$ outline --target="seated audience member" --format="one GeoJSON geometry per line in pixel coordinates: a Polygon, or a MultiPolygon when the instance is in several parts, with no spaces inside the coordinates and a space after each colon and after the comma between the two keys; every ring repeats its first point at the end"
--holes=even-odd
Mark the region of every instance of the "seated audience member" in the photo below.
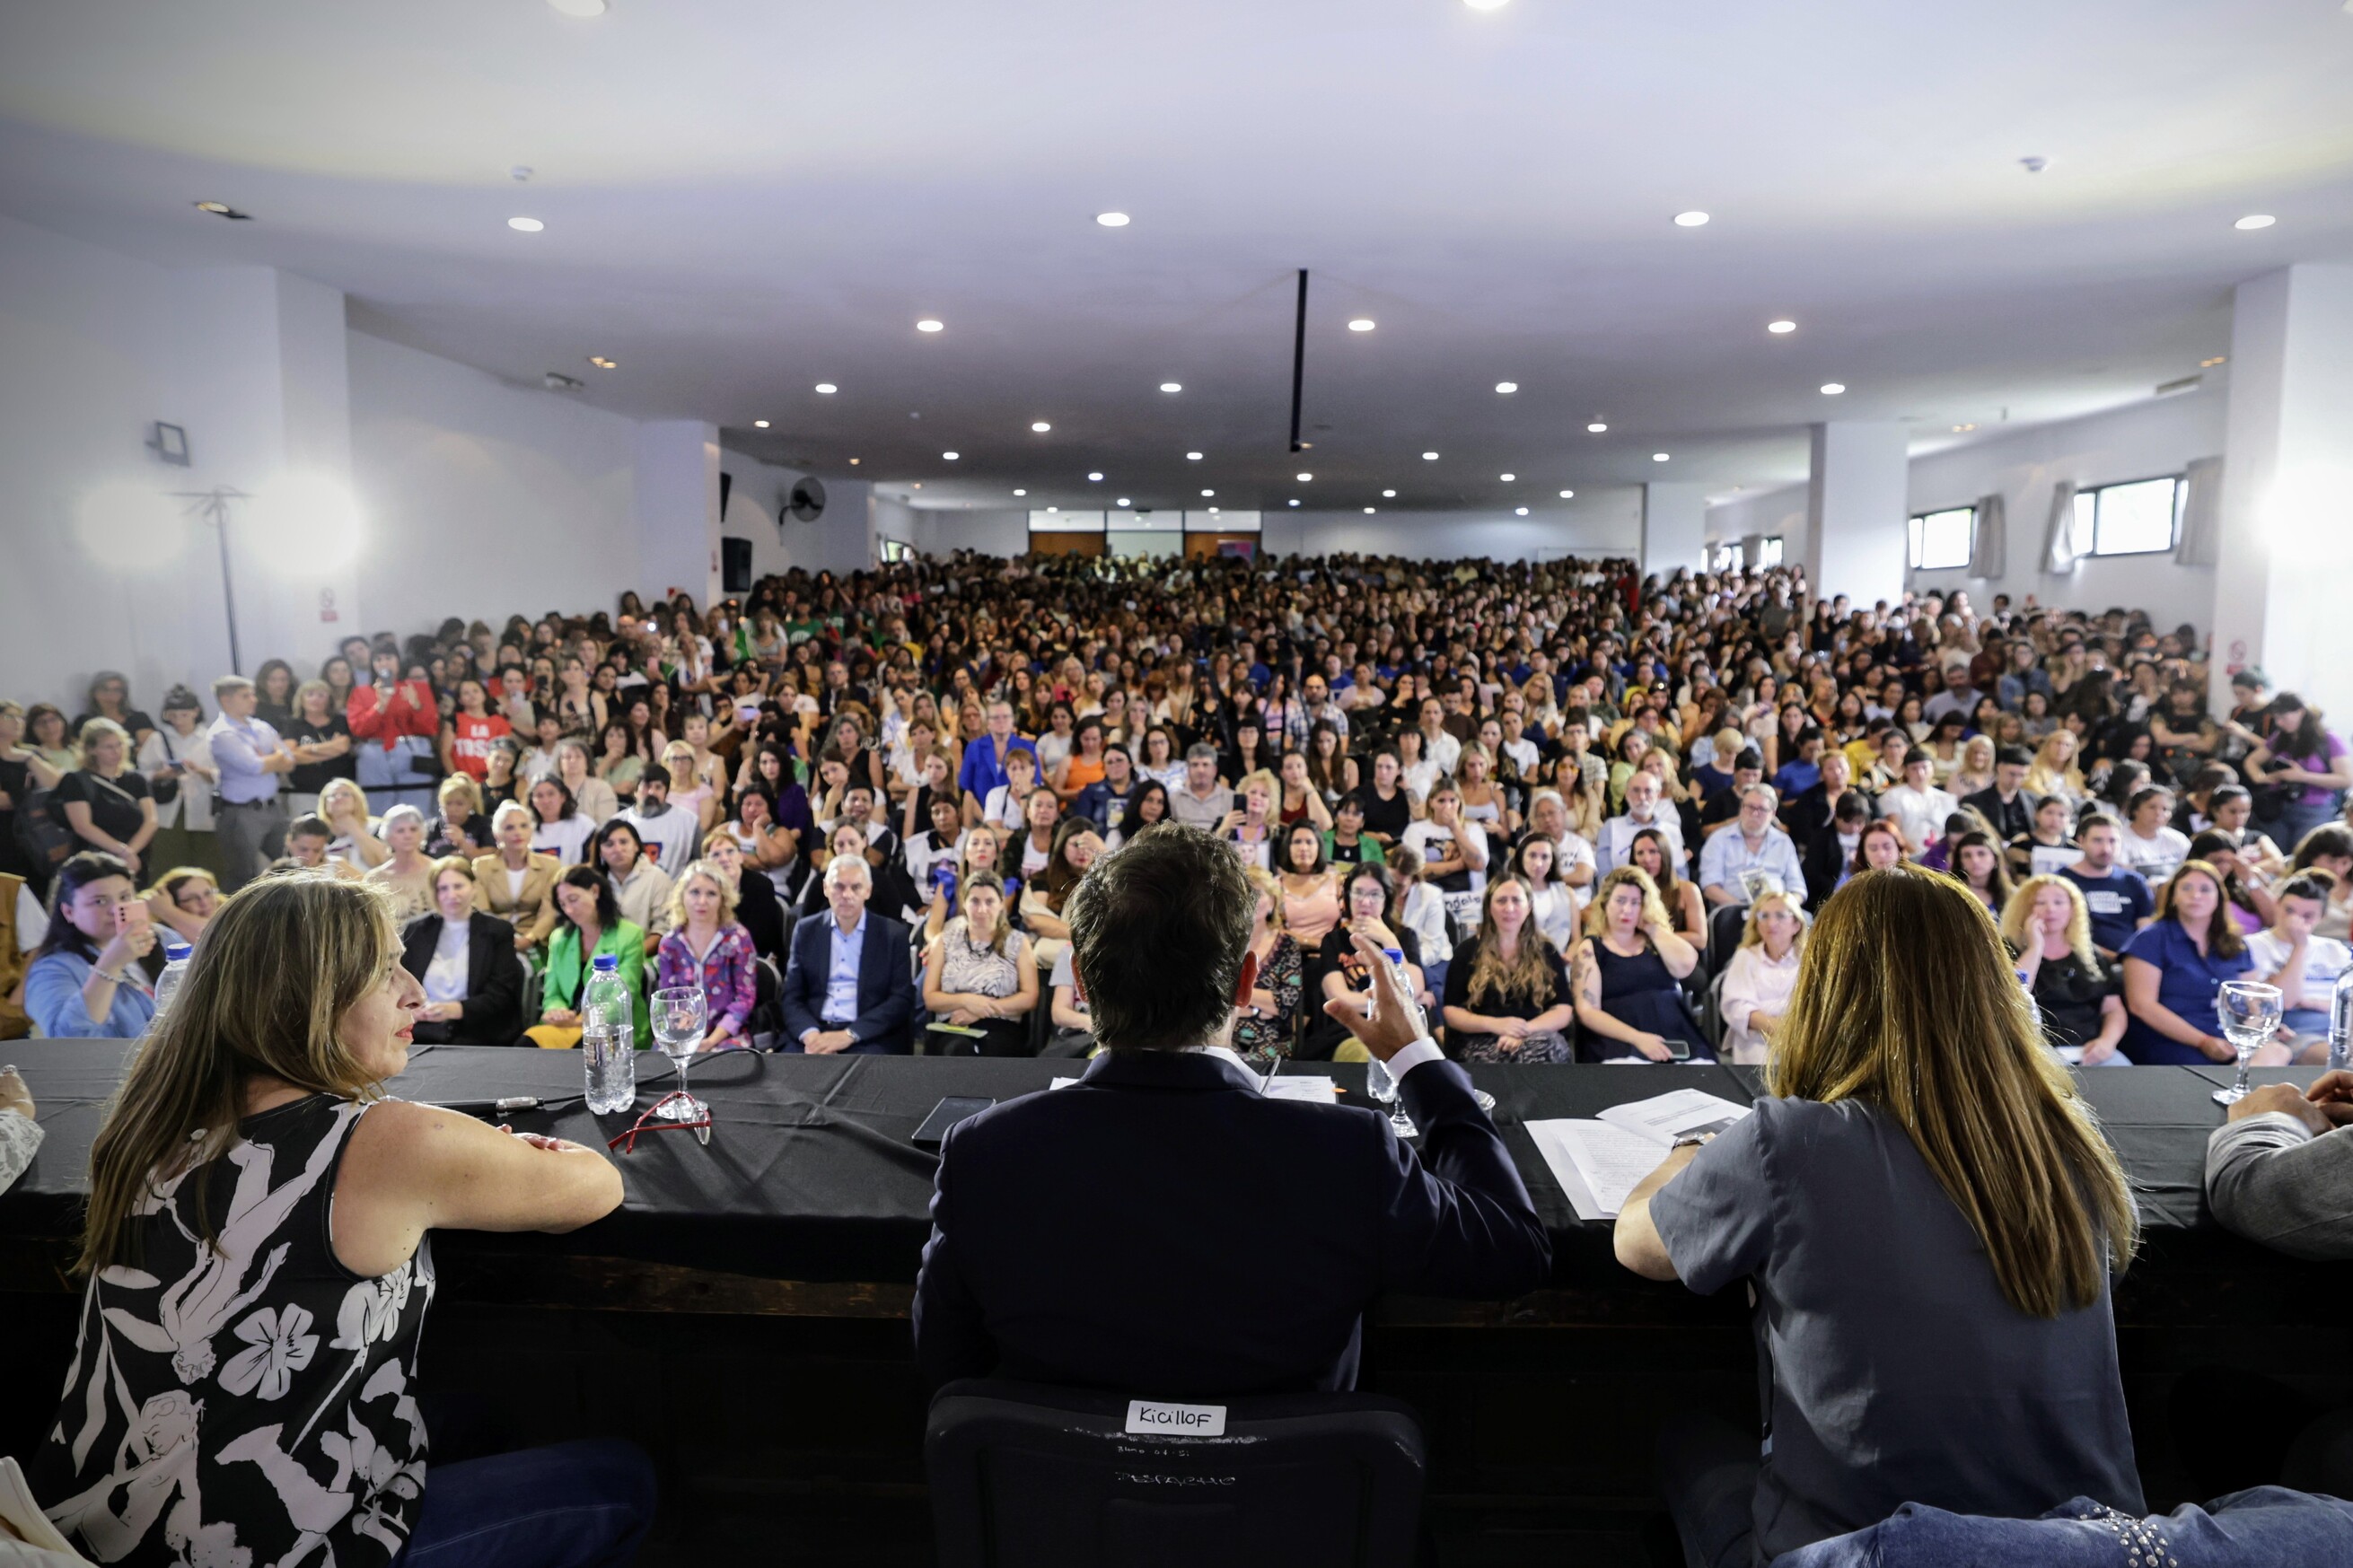
{"type": "Polygon", "coordinates": [[[2311,831],[2296,843],[2289,874],[2316,869],[2326,870],[2336,879],[2327,906],[2313,933],[2343,941],[2353,939],[2353,827],[2327,824],[2311,831]]]}
{"type": "Polygon", "coordinates": [[[2084,897],[2095,949],[2111,962],[2117,960],[2155,910],[2156,901],[2145,879],[2116,863],[2121,826],[2115,817],[2095,812],[2080,822],[2076,837],[2082,858],[2059,872],[2073,882],[2084,897]]]}
{"type": "Polygon", "coordinates": [[[2041,798],[2024,788],[2024,781],[2032,765],[2032,754],[2021,746],[2005,747],[1997,753],[1992,784],[1960,798],[1958,805],[1975,811],[1986,822],[2000,842],[2006,844],[2031,834],[2041,798]]]}
{"type": "MultiPolygon", "coordinates": [[[[1349,871],[1345,889],[1346,919],[1314,971],[1313,991],[1324,1001],[1363,995],[1371,984],[1369,968],[1353,939],[1361,933],[1381,952],[1398,951],[1416,1005],[1427,1013],[1439,1005],[1419,963],[1419,942],[1417,933],[1400,921],[1397,908],[1397,882],[1385,865],[1363,865],[1349,871]]],[[[1303,1042],[1297,1054],[1305,1060],[1366,1060],[1366,1047],[1350,1035],[1345,1018],[1319,1007],[1306,1015],[1303,1042]]]]}
{"type": "Polygon", "coordinates": [[[566,784],[558,777],[548,774],[532,782],[525,794],[533,823],[530,847],[536,852],[548,855],[565,867],[586,859],[588,845],[600,826],[580,811],[566,784]]]}
{"type": "Polygon", "coordinates": [[[2248,951],[2253,963],[2248,977],[2278,987],[2282,993],[2282,1030],[2294,1037],[2295,1060],[2304,1063],[2324,1063],[2327,1056],[2330,1004],[2337,979],[2353,962],[2353,952],[2344,942],[2313,934],[2330,900],[2336,879],[2327,870],[2314,869],[2294,875],[2276,890],[2274,925],[2247,938],[2248,951]]]}
{"type": "Polygon", "coordinates": [[[1805,893],[1805,879],[1796,844],[1776,821],[1778,797],[1770,786],[1754,783],[1728,794],[1736,809],[1727,826],[1707,838],[1702,847],[1697,881],[1710,908],[1747,903],[1746,879],[1755,873],[1770,877],[1774,885],[1801,899],[1805,893]]]}
{"type": "MultiPolygon", "coordinates": [[[[1530,894],[1533,921],[1556,951],[1565,952],[1573,942],[1583,905],[1576,890],[1555,876],[1558,847],[1553,840],[1531,832],[1512,857],[1510,871],[1526,884],[1530,894]]],[[[1360,982],[1351,988],[1361,990],[1360,982]]]]}
{"type": "Polygon", "coordinates": [[[1219,754],[1217,746],[1201,741],[1187,748],[1185,756],[1186,777],[1182,786],[1168,793],[1172,821],[1220,835],[1226,830],[1226,820],[1236,805],[1235,792],[1219,782],[1219,754]]]}
{"type": "Polygon", "coordinates": [[[1579,1027],[1579,1057],[1588,1062],[1639,1055],[1652,1061],[1715,1059],[1680,984],[1698,965],[1699,950],[1674,932],[1651,878],[1630,865],[1606,876],[1585,916],[1585,934],[1570,953],[1569,990],[1579,1027]]]}
{"type": "Polygon", "coordinates": [[[1605,822],[1596,844],[1597,861],[1601,873],[1630,863],[1630,847],[1636,835],[1647,828],[1656,828],[1666,840],[1668,858],[1678,868],[1689,863],[1677,813],[1662,805],[1663,791],[1657,779],[1638,772],[1630,775],[1625,785],[1626,812],[1605,822]]]}
{"type": "Polygon", "coordinates": [[[1243,775],[1236,788],[1237,805],[1220,823],[1220,835],[1249,868],[1272,873],[1277,869],[1275,845],[1281,830],[1276,813],[1282,785],[1272,772],[1261,769],[1243,775]]]}
{"type": "Polygon", "coordinates": [[[749,1043],[751,1017],[756,1002],[755,951],[750,933],[735,918],[738,893],[724,870],[706,859],[686,863],[672,889],[670,927],[658,948],[652,989],[698,986],[705,993],[707,1028],[699,1050],[749,1043]]]}
{"type": "MultiPolygon", "coordinates": [[[[1980,827],[1973,826],[1947,836],[1945,841],[1947,851],[1944,870],[1968,889],[1998,921],[2008,904],[2014,887],[2003,854],[1994,838],[1980,827]]],[[[1965,812],[1956,816],[1975,823],[1983,820],[1965,812]]]]}
{"type": "Polygon", "coordinates": [[[605,870],[622,918],[638,927],[647,936],[647,956],[650,957],[659,936],[669,929],[672,879],[651,860],[633,822],[626,814],[603,826],[592,838],[587,849],[587,862],[605,870]]]}
{"type": "Polygon", "coordinates": [[[788,936],[782,907],[767,877],[750,865],[728,826],[723,825],[705,836],[703,859],[720,869],[735,899],[735,918],[751,936],[755,953],[782,966],[788,956],[788,936]]]}
{"type": "Polygon", "coordinates": [[[923,1003],[935,1021],[951,1026],[934,1030],[934,1055],[1030,1056],[1027,1016],[1038,1002],[1039,976],[1026,935],[1012,927],[1004,883],[993,873],[982,871],[967,876],[959,890],[959,913],[927,949],[923,981],[923,1003]]]}
{"type": "Polygon", "coordinates": [[[1999,919],[2017,974],[2035,1003],[2045,1042],[2081,1066],[2132,1065],[2120,1049],[2129,1021],[2120,976],[2114,963],[2102,958],[2093,944],[2087,908],[2082,891],[2067,878],[2047,874],[2031,878],[2008,898],[1999,919]]]}
{"type": "Polygon", "coordinates": [[[2248,857],[2243,857],[2226,834],[2209,828],[2189,838],[2189,858],[2211,863],[2223,878],[2228,912],[2242,936],[2252,936],[2270,927],[2276,916],[2275,902],[2248,857]]]}
{"type": "Polygon", "coordinates": [[[554,857],[532,848],[533,812],[512,800],[499,805],[492,816],[492,837],[497,848],[474,859],[477,909],[509,923],[512,949],[529,954],[541,947],[554,928],[559,916],[554,895],[555,883],[565,866],[554,857]]]}
{"type": "Polygon", "coordinates": [[[1424,876],[1420,859],[1415,850],[1400,846],[1387,863],[1397,879],[1395,907],[1399,931],[1413,931],[1421,952],[1421,966],[1428,990],[1442,998],[1453,947],[1450,919],[1444,905],[1444,897],[1424,876]]]}
{"type": "Polygon", "coordinates": [[[611,954],[631,997],[635,1046],[644,1049],[649,1037],[645,965],[649,942],[643,928],[624,917],[608,879],[588,865],[568,867],[558,879],[554,895],[561,917],[547,944],[546,964],[541,974],[540,1022],[524,1032],[533,1044],[547,1048],[576,1048],[583,1034],[580,1008],[596,957],[611,954]]]}
{"type": "Polygon", "coordinates": [[[1077,987],[1073,957],[1067,942],[1048,977],[1050,1032],[1039,1056],[1053,1058],[1082,1058],[1093,1056],[1098,1045],[1092,1029],[1092,1016],[1085,998],[1077,987]]]}
{"type": "Polygon", "coordinates": [[[1831,820],[1805,848],[1804,865],[1810,906],[1817,909],[1849,879],[1860,853],[1863,832],[1871,823],[1869,799],[1862,792],[1849,789],[1841,795],[1831,820]]]}
{"type": "Polygon", "coordinates": [[[437,790],[438,816],[428,824],[426,852],[436,859],[455,854],[469,858],[487,851],[492,843],[491,825],[484,810],[480,784],[465,773],[454,773],[443,779],[437,790]]]}
{"type": "Polygon", "coordinates": [[[607,1439],[453,1462],[432,1458],[416,1376],[432,1276],[421,1248],[432,1228],[568,1232],[617,1207],[623,1184],[604,1152],[538,1135],[514,1136],[462,1114],[381,1094],[404,1066],[421,996],[379,898],[326,874],[265,878],[228,903],[201,945],[164,1026],[131,1063],[90,1150],[90,1195],[81,1253],[88,1321],[110,1323],[114,1352],[76,1369],[51,1437],[31,1468],[32,1487],[79,1548],[100,1562],[525,1563],[578,1567],[628,1560],[652,1520],[651,1464],[634,1446],[607,1439]],[[159,1460],[187,1488],[174,1507],[154,1488],[159,1460]],[[206,1289],[230,1266],[241,1294],[210,1298],[206,1289]]]}
{"type": "MultiPolygon", "coordinates": [[[[1001,864],[1004,854],[998,837],[984,828],[965,832],[957,861],[951,863],[936,858],[932,864],[926,911],[919,939],[920,945],[928,948],[960,906],[960,887],[971,875],[984,871],[1002,876],[1001,864]]],[[[1007,879],[1008,888],[1018,903],[1023,880],[1018,877],[1007,879]]]]}
{"type": "Polygon", "coordinates": [[[1076,814],[1092,823],[1099,835],[1106,834],[1122,824],[1139,787],[1128,748],[1122,743],[1105,747],[1102,754],[1103,776],[1078,791],[1072,806],[1076,814]]]}
{"type": "Polygon", "coordinates": [[[1933,784],[1933,757],[1924,750],[1910,752],[1904,761],[1902,782],[1879,793],[1879,806],[1883,819],[1893,823],[1903,837],[1906,857],[1916,860],[1942,836],[1947,819],[1958,805],[1952,795],[1933,784]]]}
{"type": "Polygon", "coordinates": [[[1260,898],[1253,910],[1249,951],[1253,962],[1257,983],[1237,1011],[1231,1043],[1237,1053],[1265,1058],[1282,1058],[1292,1054],[1299,1007],[1305,983],[1305,954],[1299,942],[1284,927],[1282,889],[1276,879],[1260,868],[1245,866],[1245,876],[1260,898]]]}
{"type": "Polygon", "coordinates": [[[123,861],[112,856],[87,849],[66,859],[51,882],[47,932],[36,948],[24,982],[24,1007],[39,1035],[49,1037],[137,1038],[145,1033],[155,1014],[151,981],[141,964],[156,947],[159,937],[123,861]]]}
{"type": "Polygon", "coordinates": [[[383,888],[389,897],[395,922],[400,926],[429,910],[433,906],[432,885],[433,860],[424,852],[427,823],[418,807],[404,804],[393,807],[385,814],[380,832],[391,856],[366,873],[364,880],[383,888]]]}
{"type": "Polygon", "coordinates": [[[318,815],[335,830],[329,850],[330,858],[363,874],[389,860],[391,852],[377,835],[381,824],[372,814],[369,799],[357,784],[346,779],[330,780],[320,794],[318,815]]]}
{"type": "Polygon", "coordinates": [[[1593,843],[1572,825],[1567,801],[1560,790],[1547,786],[1535,791],[1529,797],[1526,829],[1521,842],[1531,837],[1545,837],[1555,844],[1555,878],[1574,891],[1577,908],[1583,910],[1599,874],[1593,843]]]}
{"type": "MultiPolygon", "coordinates": [[[[1670,845],[1662,830],[1646,828],[1634,835],[1627,864],[1649,876],[1673,931],[1695,951],[1704,952],[1710,941],[1709,917],[1698,883],[1675,874],[1670,845]]],[[[1591,909],[1588,901],[1580,911],[1581,916],[1591,909]]]]}
{"type": "Polygon", "coordinates": [[[131,742],[122,727],[111,719],[94,716],[84,723],[75,747],[79,767],[63,775],[55,791],[55,804],[62,809],[72,832],[84,848],[111,855],[137,875],[142,867],[142,855],[160,828],[149,781],[133,767],[131,742]]]}
{"type": "Polygon", "coordinates": [[[1752,746],[1738,752],[1728,784],[1707,794],[1699,808],[1700,838],[1704,848],[1704,841],[1729,830],[1739,816],[1741,798],[1748,788],[1764,784],[1763,753],[1752,746]]]}
{"type": "Polygon", "coordinates": [[[1477,896],[1486,881],[1489,842],[1484,831],[1462,820],[1460,793],[1451,776],[1441,776],[1433,783],[1427,798],[1428,816],[1409,825],[1401,846],[1420,858],[1423,879],[1445,897],[1449,917],[1468,921],[1480,904],[1477,896]]]}
{"type": "Polygon", "coordinates": [[[223,897],[215,873],[199,867],[177,867],[165,871],[142,897],[153,922],[168,929],[183,941],[193,944],[217,910],[223,897]]]}
{"type": "Polygon", "coordinates": [[[1678,1417],[1662,1441],[1662,1486],[1689,1563],[1746,1565],[1882,1521],[1907,1501],[1973,1515],[2029,1518],[2080,1494],[2136,1515],[2143,1506],[2118,1368],[2108,1278],[2136,1243],[2136,1216],[2121,1167],[2063,1072],[2031,1031],[1989,919],[1947,879],[1900,868],[1862,876],[1820,909],[1767,1071],[1772,1095],[1717,1135],[1677,1147],[1635,1190],[1615,1223],[1618,1258],[1640,1274],[1711,1294],[1744,1279],[1755,1289],[1770,1447],[1708,1417],[1678,1417]],[[1929,963],[1949,972],[1935,988],[1915,979],[1929,963]]]}
{"type": "MultiPolygon", "coordinates": [[[[1020,922],[1029,935],[1036,962],[1050,972],[1067,946],[1068,930],[1059,913],[1071,890],[1102,852],[1102,841],[1091,820],[1073,816],[1055,829],[1051,852],[1043,872],[1027,881],[1017,899],[1020,922]]],[[[888,863],[895,871],[897,861],[888,863]]]]}
{"type": "Polygon", "coordinates": [[[2029,831],[2008,841],[2006,853],[2013,880],[2021,881],[2031,876],[2053,875],[2080,862],[2084,855],[2073,837],[2073,809],[2063,796],[2052,795],[2036,798],[2029,831]]]}
{"type": "Polygon", "coordinates": [[[1488,884],[1476,932],[1458,947],[1446,974],[1442,1013],[1451,1044],[1464,1061],[1484,1063],[1560,1064],[1570,1060],[1571,990],[1558,952],[1536,926],[1527,884],[1507,874],[1488,884]]]}
{"type": "Polygon", "coordinates": [[[2130,1021],[2123,1044],[2124,1053],[2138,1065],[2235,1062],[2236,1050],[2221,1035],[2218,994],[2223,982],[2245,977],[2255,963],[2229,913],[2222,875],[2208,862],[2186,861],[2158,893],[2155,919],[2128,942],[2123,953],[2124,991],[2130,1021]]]}
{"type": "Polygon", "coordinates": [[[1808,927],[1801,904],[1788,893],[1768,892],[1750,905],[1740,942],[1726,966],[1721,990],[1721,1009],[1725,1026],[1723,1058],[1737,1064],[1755,1065],[1766,1062],[1789,1005],[1808,927]]]}
{"type": "Polygon", "coordinates": [[[2174,800],[2169,791],[2147,786],[2132,794],[2118,837],[2117,859],[2121,865],[2152,883],[2164,881],[2190,856],[2189,837],[2168,825],[2174,800]]]}
{"type": "Polygon", "coordinates": [[[1343,919],[1340,891],[1341,870],[1325,858],[1323,833],[1313,822],[1302,819],[1283,830],[1278,841],[1282,850],[1277,879],[1282,900],[1282,927],[1301,947],[1303,958],[1319,952],[1324,938],[1343,919]]]}
{"type": "Polygon", "coordinates": [[[1386,857],[1382,843],[1365,830],[1363,801],[1354,793],[1343,795],[1332,807],[1333,826],[1320,836],[1325,860],[1341,868],[1359,864],[1382,864],[1386,857]]]}
{"type": "Polygon", "coordinates": [[[781,995],[787,1050],[818,1054],[908,1054],[913,1010],[909,931],[903,924],[870,909],[871,869],[861,857],[844,855],[831,860],[819,882],[827,900],[826,910],[803,917],[794,928],[781,995]]]}
{"type": "Polygon", "coordinates": [[[308,816],[296,818],[289,825],[285,841],[286,855],[275,863],[275,867],[326,870],[343,879],[362,880],[364,874],[347,860],[336,858],[331,853],[338,834],[323,817],[308,816]]]}
{"type": "Polygon", "coordinates": [[[930,1384],[978,1373],[1191,1399],[1354,1386],[1364,1308],[1387,1292],[1507,1297],[1538,1287],[1549,1275],[1549,1243],[1508,1155],[1461,1074],[1429,1040],[1420,1013],[1378,965],[1378,1009],[1349,997],[1328,1004],[1398,1078],[1403,1106],[1423,1131],[1419,1153],[1398,1142],[1385,1118],[1366,1109],[1269,1100],[1227,1044],[1235,1016],[1254,987],[1251,903],[1266,899],[1220,842],[1201,833],[1165,826],[1137,837],[1080,885],[1070,904],[1076,964],[1103,1048],[1072,1089],[1011,1100],[959,1124],[944,1142],[914,1311],[917,1363],[930,1384]],[[1234,1171],[1254,1173],[1250,1201],[1234,1202],[1234,1171]],[[1229,1152],[1217,1163],[1187,1158],[1181,1152],[1214,1146],[1229,1152]],[[1260,1325],[1249,1333],[1204,1330],[1244,1319],[1260,1325]]]}
{"type": "Polygon", "coordinates": [[[610,820],[630,827],[643,850],[664,872],[691,861],[705,827],[697,810],[671,805],[668,797],[671,780],[669,766],[659,763],[647,765],[639,778],[635,803],[610,820]]]}
{"type": "Polygon", "coordinates": [[[424,989],[424,1002],[416,1014],[413,1037],[417,1042],[495,1046],[516,1045],[522,1026],[522,967],[515,956],[512,926],[479,908],[480,890],[472,864],[453,855],[437,861],[433,875],[435,911],[412,921],[403,931],[401,963],[424,989]]]}
{"type": "Polygon", "coordinates": [[[1850,795],[1856,796],[1862,821],[1875,816],[1875,803],[1866,795],[1852,786],[1851,763],[1842,751],[1828,751],[1822,755],[1818,783],[1784,805],[1783,823],[1802,851],[1810,851],[1820,838],[1830,832],[1841,802],[1850,795]]]}
{"type": "Polygon", "coordinates": [[[1385,744],[1373,755],[1369,781],[1355,793],[1359,799],[1364,817],[1364,830],[1386,849],[1398,844],[1414,817],[1412,798],[1402,784],[1401,766],[1396,747],[1385,744]]]}
{"type": "Polygon", "coordinates": [[[567,737],[557,742],[554,750],[554,774],[571,794],[577,813],[599,826],[621,810],[618,795],[610,784],[594,774],[586,745],[577,738],[567,737]]]}

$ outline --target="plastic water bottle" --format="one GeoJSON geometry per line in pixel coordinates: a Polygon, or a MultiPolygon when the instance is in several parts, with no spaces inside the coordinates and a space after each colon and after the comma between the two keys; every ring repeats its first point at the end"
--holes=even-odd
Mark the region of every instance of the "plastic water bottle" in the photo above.
{"type": "Polygon", "coordinates": [[[162,1021],[188,970],[192,949],[186,942],[167,942],[165,945],[166,964],[156,983],[153,994],[154,1006],[153,1024],[162,1021]]]}
{"type": "Polygon", "coordinates": [[[2339,973],[2331,995],[2327,1065],[2331,1069],[2348,1067],[2348,1050],[2353,1047],[2353,966],[2339,973]]]}
{"type": "Polygon", "coordinates": [[[587,1105],[593,1114],[607,1114],[626,1110],[633,1104],[636,1091],[635,1041],[629,989],[619,974],[616,955],[597,954],[582,1004],[583,1031],[582,1046],[587,1105]]]}

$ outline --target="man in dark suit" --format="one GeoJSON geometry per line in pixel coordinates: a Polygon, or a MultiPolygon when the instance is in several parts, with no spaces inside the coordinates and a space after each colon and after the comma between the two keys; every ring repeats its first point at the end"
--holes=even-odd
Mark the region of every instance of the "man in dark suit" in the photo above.
{"type": "Polygon", "coordinates": [[[1818,910],[1843,882],[1851,868],[1862,830],[1872,819],[1869,798],[1859,790],[1848,789],[1841,796],[1829,822],[1802,850],[1800,863],[1807,884],[1809,908],[1818,910]]]}
{"type": "Polygon", "coordinates": [[[1820,760],[1818,783],[1785,801],[1779,814],[1783,825],[1804,855],[1831,827],[1840,801],[1849,794],[1858,796],[1867,819],[1876,815],[1875,803],[1869,793],[1852,784],[1852,765],[1844,752],[1834,748],[1825,751],[1820,760]]]}
{"type": "Polygon", "coordinates": [[[1369,1110],[1271,1099],[1226,1042],[1258,976],[1249,944],[1256,896],[1230,848],[1197,829],[1161,824],[1096,863],[1066,902],[1076,974],[1103,1049],[1073,1088],[1018,1098],[958,1124],[944,1145],[913,1318],[919,1366],[933,1384],[980,1373],[1176,1398],[1351,1388],[1356,1379],[1362,1311],[1385,1291],[1501,1299],[1541,1287],[1550,1276],[1549,1241],[1504,1147],[1461,1068],[1443,1059],[1414,1003],[1376,949],[1359,936],[1378,995],[1335,999],[1324,1005],[1398,1075],[1403,1105],[1424,1134],[1419,1156],[1369,1110]]]}
{"type": "Polygon", "coordinates": [[[780,1001],[786,1021],[786,1050],[814,1054],[907,1054],[913,1005],[908,927],[867,908],[872,879],[864,859],[844,854],[828,862],[824,882],[828,911],[803,918],[795,928],[780,1001]]]}
{"type": "Polygon", "coordinates": [[[1978,813],[1991,826],[1998,843],[2007,845],[2031,833],[2040,797],[2023,789],[2023,781],[2031,766],[2032,754],[2019,746],[2003,747],[1997,755],[1994,785],[1961,798],[1960,805],[1978,813]]]}

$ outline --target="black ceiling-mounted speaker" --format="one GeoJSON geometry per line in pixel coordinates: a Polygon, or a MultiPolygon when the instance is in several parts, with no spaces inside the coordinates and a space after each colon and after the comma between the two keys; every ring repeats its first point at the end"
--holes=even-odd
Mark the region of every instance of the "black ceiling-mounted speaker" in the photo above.
{"type": "Polygon", "coordinates": [[[827,500],[825,487],[815,476],[807,476],[795,482],[786,502],[786,510],[790,519],[805,522],[817,521],[823,513],[827,500]]]}

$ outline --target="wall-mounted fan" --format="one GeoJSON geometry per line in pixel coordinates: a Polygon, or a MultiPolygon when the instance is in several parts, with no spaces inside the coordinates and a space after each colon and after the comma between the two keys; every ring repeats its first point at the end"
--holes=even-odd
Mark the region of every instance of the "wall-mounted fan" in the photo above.
{"type": "Polygon", "coordinates": [[[786,515],[793,520],[806,522],[817,521],[823,513],[827,500],[826,490],[820,480],[813,476],[801,478],[794,484],[786,503],[786,515]]]}

